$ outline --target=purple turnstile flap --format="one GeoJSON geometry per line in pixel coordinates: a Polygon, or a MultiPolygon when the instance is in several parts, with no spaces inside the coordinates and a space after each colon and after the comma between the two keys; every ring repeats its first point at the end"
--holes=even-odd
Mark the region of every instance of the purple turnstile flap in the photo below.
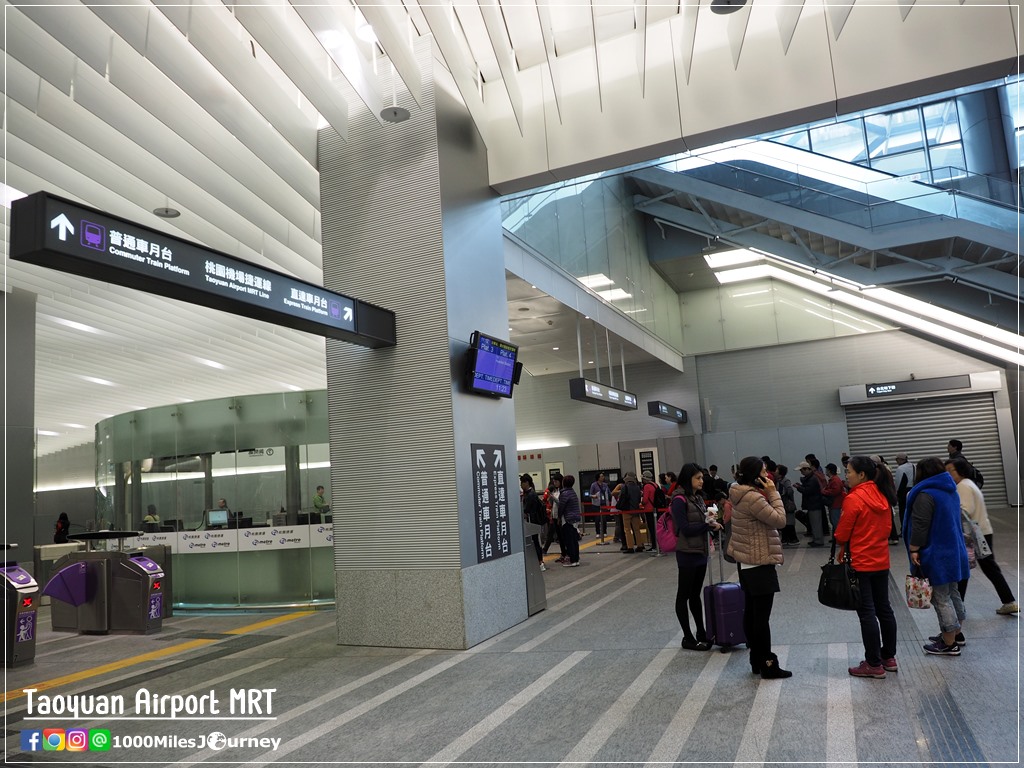
{"type": "Polygon", "coordinates": [[[87,567],[85,562],[79,562],[65,566],[53,575],[43,590],[43,594],[78,607],[87,602],[87,567]]]}
{"type": "Polygon", "coordinates": [[[150,558],[140,555],[130,557],[130,560],[138,565],[151,575],[162,577],[164,574],[161,566],[150,558]]]}
{"type": "Polygon", "coordinates": [[[0,572],[7,581],[16,587],[21,588],[36,586],[36,583],[30,573],[20,566],[14,565],[0,568],[0,572]]]}

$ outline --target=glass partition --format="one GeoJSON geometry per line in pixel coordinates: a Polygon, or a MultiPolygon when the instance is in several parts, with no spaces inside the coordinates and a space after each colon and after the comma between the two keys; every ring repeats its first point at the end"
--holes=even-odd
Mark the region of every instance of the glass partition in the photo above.
{"type": "Polygon", "coordinates": [[[330,509],[313,507],[318,486],[324,486],[325,503],[331,503],[326,391],[307,391],[226,398],[133,411],[101,421],[96,427],[98,506],[94,527],[143,531],[134,544],[171,546],[173,600],[178,607],[294,605],[333,601],[333,527],[330,509]]]}

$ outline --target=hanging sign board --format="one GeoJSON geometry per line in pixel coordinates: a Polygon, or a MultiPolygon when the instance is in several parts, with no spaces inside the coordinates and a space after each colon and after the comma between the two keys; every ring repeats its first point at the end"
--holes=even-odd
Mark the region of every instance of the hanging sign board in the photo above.
{"type": "Polygon", "coordinates": [[[473,475],[474,513],[476,524],[477,563],[481,563],[512,554],[509,520],[509,504],[505,465],[505,446],[497,444],[471,444],[473,475]]]}
{"type": "Polygon", "coordinates": [[[687,423],[688,419],[687,412],[684,410],[661,401],[648,401],[648,415],[678,423],[687,423]]]}
{"type": "Polygon", "coordinates": [[[963,375],[871,384],[865,384],[866,397],[871,398],[927,392],[961,389],[971,389],[970,375],[963,375]]]}
{"type": "Polygon", "coordinates": [[[620,390],[583,378],[574,378],[569,380],[571,399],[623,410],[637,410],[638,406],[636,395],[624,390],[620,390]]]}
{"type": "Polygon", "coordinates": [[[85,206],[40,191],[12,203],[10,257],[19,260],[300,330],[373,348],[396,345],[394,313],[323,288],[85,206]]]}

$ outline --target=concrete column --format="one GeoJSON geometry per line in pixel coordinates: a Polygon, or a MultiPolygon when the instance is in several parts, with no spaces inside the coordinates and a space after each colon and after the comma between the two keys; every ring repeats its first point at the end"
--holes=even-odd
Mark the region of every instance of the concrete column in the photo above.
{"type": "Polygon", "coordinates": [[[299,445],[285,445],[285,470],[286,504],[287,512],[297,514],[302,506],[301,491],[300,454],[299,445]]]}
{"type": "MultiPolygon", "coordinates": [[[[461,382],[465,350],[474,329],[507,339],[507,308],[500,214],[497,199],[488,186],[486,150],[449,74],[433,57],[430,39],[422,39],[417,50],[423,82],[421,104],[416,104],[399,82],[399,105],[412,112],[408,122],[382,124],[365,109],[352,116],[345,141],[329,128],[321,132],[319,145],[325,286],[396,311],[398,344],[392,349],[370,350],[328,340],[327,363],[338,636],[341,644],[460,649],[471,647],[527,618],[522,526],[517,492],[513,403],[465,394],[461,382]],[[511,548],[508,555],[478,562],[474,508],[472,443],[505,446],[511,548]]],[[[387,61],[381,63],[382,93],[392,93],[387,61]]]]}
{"type": "MultiPolygon", "coordinates": [[[[36,351],[36,294],[15,288],[11,293],[2,292],[4,316],[3,357],[7,362],[5,373],[6,401],[4,428],[5,441],[2,448],[4,459],[6,526],[6,543],[17,543],[19,548],[10,558],[31,564],[33,545],[53,543],[50,538],[40,541],[34,541],[33,517],[35,508],[34,490],[36,442],[34,416],[35,363],[36,351]]],[[[41,529],[52,532],[53,521],[41,529]]]]}

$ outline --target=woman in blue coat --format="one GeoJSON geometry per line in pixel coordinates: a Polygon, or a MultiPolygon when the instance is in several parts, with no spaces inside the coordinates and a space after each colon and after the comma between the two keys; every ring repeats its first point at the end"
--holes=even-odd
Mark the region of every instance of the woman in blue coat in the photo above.
{"type": "Polygon", "coordinates": [[[939,457],[929,457],[918,462],[913,486],[907,498],[907,509],[903,523],[904,539],[908,550],[912,571],[928,578],[932,587],[932,603],[939,620],[940,634],[924,647],[925,652],[932,655],[959,656],[965,610],[958,588],[958,581],[969,578],[970,571],[961,523],[960,503],[955,483],[939,457]]]}

